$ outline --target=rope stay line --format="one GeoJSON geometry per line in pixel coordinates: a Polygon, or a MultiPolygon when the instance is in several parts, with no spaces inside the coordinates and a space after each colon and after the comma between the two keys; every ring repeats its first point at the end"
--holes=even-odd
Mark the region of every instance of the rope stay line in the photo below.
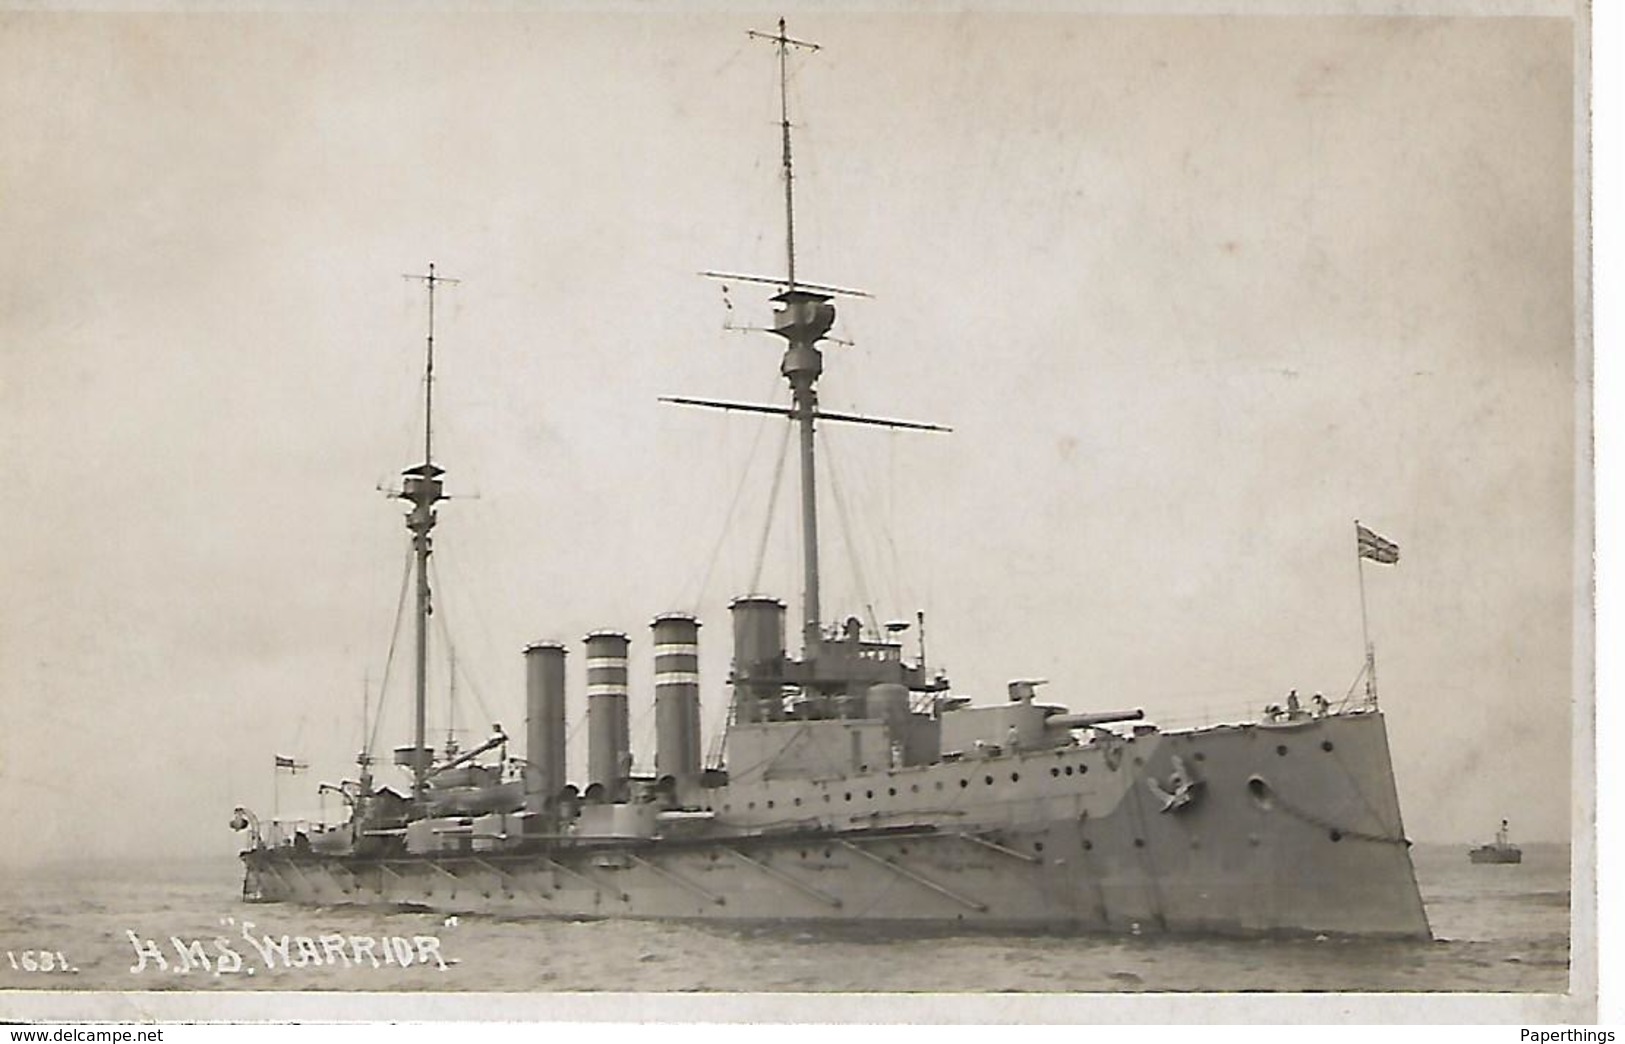
{"type": "Polygon", "coordinates": [[[880,627],[862,565],[860,551],[854,539],[850,517],[840,478],[840,470],[834,450],[834,442],[826,433],[824,459],[830,479],[831,492],[836,505],[843,540],[847,550],[849,564],[853,572],[857,595],[868,617],[868,622],[872,631],[879,633],[880,627]]]}
{"type": "Polygon", "coordinates": [[[379,706],[363,751],[369,755],[376,749],[378,733],[388,692],[388,685],[406,610],[406,598],[413,570],[415,552],[409,543],[398,599],[396,612],[382,680],[379,691],[379,706]]]}
{"type": "Polygon", "coordinates": [[[793,428],[793,424],[786,424],[777,457],[768,499],[766,515],[753,563],[751,578],[748,590],[753,593],[760,589],[760,581],[779,497],[790,438],[793,428]]]}
{"type": "MultiPolygon", "coordinates": [[[[439,605],[439,611],[433,616],[449,655],[450,670],[453,676],[453,695],[455,691],[455,678],[460,677],[467,683],[474,696],[475,701],[487,723],[494,723],[496,720],[485,703],[479,685],[466,666],[465,659],[456,655],[456,649],[447,618],[449,614],[449,599],[442,598],[439,605]]],[[[448,589],[441,584],[438,558],[432,558],[430,567],[435,589],[444,591],[448,589]]]]}
{"type": "Polygon", "coordinates": [[[711,578],[731,530],[732,522],[749,481],[750,471],[768,425],[763,423],[757,426],[734,492],[724,516],[718,535],[699,581],[698,589],[690,605],[691,611],[697,612],[708,592],[711,578]]]}

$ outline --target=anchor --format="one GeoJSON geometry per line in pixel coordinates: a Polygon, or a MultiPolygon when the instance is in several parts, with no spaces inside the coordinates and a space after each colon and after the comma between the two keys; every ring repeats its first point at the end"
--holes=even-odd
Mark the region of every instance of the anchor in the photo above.
{"type": "Polygon", "coordinates": [[[1166,788],[1154,777],[1147,777],[1145,781],[1148,788],[1162,803],[1159,811],[1163,813],[1176,812],[1188,806],[1194,799],[1201,782],[1193,777],[1182,758],[1176,754],[1172,759],[1172,770],[1167,781],[1166,788]]]}

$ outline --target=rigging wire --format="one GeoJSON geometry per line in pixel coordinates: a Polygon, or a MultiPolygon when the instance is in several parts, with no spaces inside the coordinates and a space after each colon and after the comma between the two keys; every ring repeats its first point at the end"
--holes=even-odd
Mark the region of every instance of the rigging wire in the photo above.
{"type": "Polygon", "coordinates": [[[1368,667],[1367,662],[1362,662],[1360,669],[1351,683],[1348,690],[1343,698],[1337,705],[1337,712],[1346,709],[1352,699],[1357,688],[1366,675],[1368,667]]]}
{"type": "MultiPolygon", "coordinates": [[[[631,749],[634,759],[634,772],[637,767],[638,751],[649,752],[658,752],[658,729],[652,705],[643,705],[643,709],[632,714],[629,732],[638,737],[639,742],[632,745],[631,749]]],[[[646,764],[649,769],[654,769],[654,759],[652,754],[646,764]]]]}
{"type": "Polygon", "coordinates": [[[696,595],[689,608],[696,611],[707,595],[711,578],[729,534],[735,513],[749,483],[750,471],[763,436],[770,422],[763,420],[758,424],[736,487],[699,583],[696,595]]]}
{"type": "Polygon", "coordinates": [[[397,609],[383,675],[379,690],[379,703],[370,734],[367,738],[364,751],[369,754],[376,749],[377,738],[388,693],[388,685],[406,609],[406,598],[410,584],[414,557],[414,553],[409,542],[398,598],[397,609]]]}
{"type": "Polygon", "coordinates": [[[896,606],[919,606],[907,589],[910,585],[905,582],[903,567],[895,538],[895,511],[898,485],[896,460],[897,432],[889,432],[887,440],[886,491],[884,496],[882,517],[878,527],[884,553],[878,556],[880,569],[889,581],[889,593],[896,606]]]}
{"type": "MultiPolygon", "coordinates": [[[[785,424],[773,476],[762,533],[757,549],[748,591],[752,593],[758,592],[768,544],[772,530],[790,438],[794,425],[792,421],[785,424]]],[[[706,756],[708,762],[714,765],[720,765],[722,751],[725,745],[728,731],[732,724],[732,698],[724,702],[722,712],[713,723],[712,742],[706,756]]]]}
{"type": "Polygon", "coordinates": [[[840,471],[834,451],[834,440],[829,439],[827,433],[824,444],[826,467],[831,480],[831,489],[841,524],[843,540],[848,553],[847,557],[853,572],[858,596],[868,616],[871,630],[878,634],[880,629],[863,571],[859,550],[853,539],[852,530],[840,479],[840,471]]]}
{"type": "MultiPolygon", "coordinates": [[[[567,751],[579,750],[576,741],[582,729],[587,726],[588,714],[584,707],[569,725],[566,731],[565,746],[567,751]]],[[[577,778],[585,780],[587,772],[585,765],[577,778]]],[[[566,774],[567,778],[570,774],[567,770],[566,774]]]]}
{"type": "Polygon", "coordinates": [[[309,715],[308,710],[302,712],[297,722],[291,746],[294,753],[293,756],[297,758],[300,748],[300,743],[305,726],[308,722],[309,715]]]}
{"type": "Polygon", "coordinates": [[[711,732],[711,741],[706,753],[704,763],[706,767],[719,768],[723,765],[723,754],[728,733],[733,723],[733,702],[731,698],[722,705],[720,714],[715,715],[711,732]]]}
{"type": "MultiPolygon", "coordinates": [[[[471,561],[475,572],[479,573],[481,563],[490,564],[478,542],[462,542],[450,546],[450,555],[445,548],[433,561],[445,561],[453,582],[447,589],[448,594],[456,593],[458,605],[458,619],[465,638],[469,636],[468,621],[472,618],[474,639],[483,655],[465,658],[461,672],[478,694],[482,689],[466,664],[471,661],[476,665],[498,662],[494,651],[499,648],[486,606],[487,599],[462,597],[473,587],[461,579],[467,572],[466,564],[471,561]]],[[[485,568],[483,575],[495,578],[500,586],[492,600],[498,607],[515,605],[518,601],[512,583],[516,574],[513,570],[485,568]]],[[[501,686],[496,686],[493,702],[500,706],[507,705],[503,713],[512,713],[511,702],[503,699],[501,686]]],[[[473,525],[478,525],[480,507],[476,506],[474,513],[459,515],[473,525]]],[[[475,494],[464,499],[479,505],[479,496],[475,494]]]]}
{"type": "Polygon", "coordinates": [[[758,591],[778,499],[790,438],[794,423],[790,422],[785,425],[771,486],[763,529],[754,560],[750,583],[748,589],[752,594],[758,591]]]}
{"type": "Polygon", "coordinates": [[[722,60],[712,71],[712,76],[718,76],[732,68],[747,49],[752,47],[752,42],[748,36],[742,38],[735,51],[722,60]]]}
{"type": "MultiPolygon", "coordinates": [[[[473,693],[477,705],[484,716],[487,723],[492,723],[496,720],[485,703],[478,684],[456,655],[456,647],[451,635],[447,618],[448,600],[443,599],[440,603],[438,612],[433,614],[440,632],[441,637],[450,655],[451,669],[454,674],[463,678],[473,693]]],[[[440,574],[435,559],[430,558],[430,567],[434,585],[437,590],[446,590],[440,583],[440,574]]]]}

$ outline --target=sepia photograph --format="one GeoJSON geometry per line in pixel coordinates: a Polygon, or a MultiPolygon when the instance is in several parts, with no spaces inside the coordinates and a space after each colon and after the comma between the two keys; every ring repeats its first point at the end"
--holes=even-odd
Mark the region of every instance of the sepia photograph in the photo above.
{"type": "Polygon", "coordinates": [[[0,437],[14,470],[0,587],[0,1017],[7,1021],[525,1021],[1590,1023],[1598,1020],[1589,8],[1572,2],[904,4],[538,3],[30,6],[0,12],[0,437]]]}

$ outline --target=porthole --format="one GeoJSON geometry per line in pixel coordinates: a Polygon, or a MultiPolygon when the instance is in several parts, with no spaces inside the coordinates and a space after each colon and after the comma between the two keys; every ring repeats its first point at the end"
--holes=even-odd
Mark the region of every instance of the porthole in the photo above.
{"type": "Polygon", "coordinates": [[[1040,853],[1044,851],[1044,843],[1040,841],[1034,843],[1034,851],[1040,853]]]}
{"type": "Polygon", "coordinates": [[[1331,740],[1326,740],[1321,743],[1321,749],[1326,752],[1330,752],[1334,750],[1334,745],[1331,740]]]}
{"type": "Polygon", "coordinates": [[[905,856],[908,854],[909,850],[907,846],[900,846],[899,850],[899,854],[905,856]]]}
{"type": "Polygon", "coordinates": [[[852,796],[850,792],[845,792],[843,796],[845,801],[849,802],[852,800],[852,796]]]}
{"type": "Polygon", "coordinates": [[[1276,747],[1275,749],[1278,756],[1284,756],[1288,753],[1288,749],[1286,745],[1282,744],[1276,747]]]}
{"type": "Polygon", "coordinates": [[[793,799],[793,805],[799,808],[802,804],[802,800],[799,796],[793,799]]]}
{"type": "Polygon", "coordinates": [[[1205,761],[1205,753],[1198,751],[1192,755],[1194,760],[1199,761],[1205,761]]]}
{"type": "Polygon", "coordinates": [[[1018,772],[1012,772],[1010,777],[1012,782],[1019,782],[1020,776],[1018,772]]]}
{"type": "Polygon", "coordinates": [[[1142,848],[1145,846],[1145,842],[1143,838],[1139,838],[1135,838],[1133,843],[1136,848],[1142,848]]]}
{"type": "Polygon", "coordinates": [[[1342,839],[1343,835],[1341,831],[1336,829],[1332,829],[1329,834],[1330,840],[1333,842],[1338,842],[1342,839]]]}
{"type": "Polygon", "coordinates": [[[984,779],[985,784],[990,786],[993,784],[994,780],[991,775],[986,775],[984,779]]]}
{"type": "Polygon", "coordinates": [[[959,784],[962,789],[968,787],[969,783],[968,779],[964,779],[962,778],[959,782],[959,784]]]}
{"type": "Polygon", "coordinates": [[[1093,846],[1092,841],[1088,839],[1084,839],[1082,842],[1082,846],[1083,850],[1088,851],[1092,850],[1093,846]]]}
{"type": "Polygon", "coordinates": [[[1069,765],[1065,767],[1064,771],[1067,776],[1073,775],[1074,771],[1074,767],[1069,765]]]}
{"type": "Polygon", "coordinates": [[[939,780],[935,782],[935,789],[940,791],[945,787],[942,781],[939,780]]]}
{"type": "Polygon", "coordinates": [[[914,783],[916,784],[911,784],[911,792],[915,793],[919,793],[919,787],[918,783],[914,783]]]}
{"type": "Polygon", "coordinates": [[[1059,767],[1051,767],[1050,772],[1051,776],[1057,778],[1061,775],[1061,771],[1059,767]]]}
{"type": "Polygon", "coordinates": [[[894,788],[888,788],[888,796],[893,797],[897,795],[897,790],[893,787],[894,788]]]}
{"type": "Polygon", "coordinates": [[[823,796],[823,801],[830,804],[831,798],[830,794],[826,793],[823,796]]]}
{"type": "Polygon", "coordinates": [[[1080,775],[1087,773],[1089,766],[1086,764],[1080,764],[1077,770],[1080,775]]]}
{"type": "Polygon", "coordinates": [[[874,795],[874,790],[865,790],[865,797],[868,799],[873,799],[874,795]]]}
{"type": "Polygon", "coordinates": [[[775,803],[773,800],[769,800],[766,804],[767,809],[772,809],[775,807],[775,803]]]}
{"type": "Polygon", "coordinates": [[[755,801],[747,802],[747,810],[754,810],[755,806],[755,801]]]}

